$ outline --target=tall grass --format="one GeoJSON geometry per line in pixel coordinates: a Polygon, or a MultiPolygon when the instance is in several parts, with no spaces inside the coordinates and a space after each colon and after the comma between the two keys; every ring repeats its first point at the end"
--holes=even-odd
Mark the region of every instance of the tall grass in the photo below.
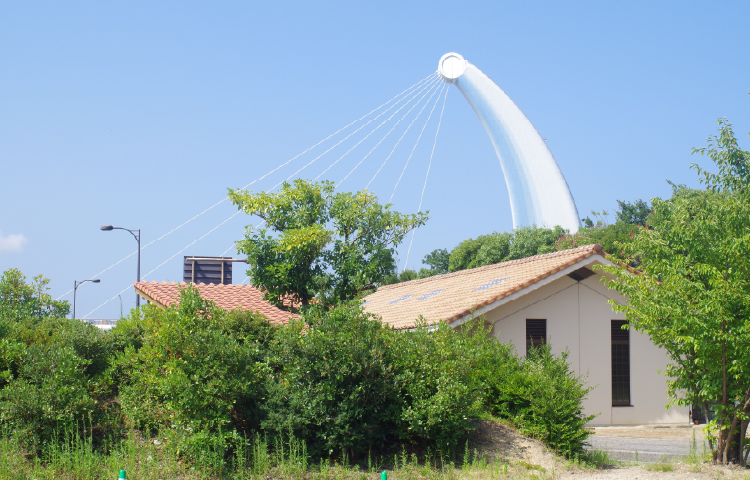
{"type": "Polygon", "coordinates": [[[144,440],[135,432],[114,444],[105,441],[105,446],[95,449],[92,435],[84,436],[77,432],[68,431],[41,446],[41,454],[37,456],[25,449],[23,443],[17,437],[6,435],[0,438],[0,477],[4,480],[36,478],[43,479],[74,479],[109,480],[117,478],[120,470],[125,469],[129,477],[147,480],[163,478],[201,478],[201,475],[192,475],[173,453],[144,440]]]}
{"type": "MultiPolygon", "coordinates": [[[[185,480],[228,480],[277,478],[282,479],[333,479],[360,480],[374,477],[386,462],[370,459],[367,466],[347,465],[347,461],[338,462],[324,459],[312,463],[304,443],[290,435],[273,439],[257,434],[247,437],[233,433],[235,449],[219,462],[214,456],[216,452],[207,452],[206,458],[189,463],[180,459],[172,446],[168,434],[158,436],[165,441],[143,438],[135,430],[126,438],[96,446],[92,436],[69,431],[42,446],[42,454],[37,456],[24,451],[22,443],[11,435],[0,437],[0,477],[4,480],[18,480],[31,478],[43,480],[110,480],[116,478],[121,469],[125,469],[129,478],[143,480],[174,478],[185,480]]],[[[470,450],[467,444],[460,466],[438,454],[422,458],[404,451],[388,464],[391,476],[400,479],[457,480],[463,478],[491,478],[540,479],[553,478],[555,472],[547,472],[541,467],[524,463],[489,462],[475,450],[470,450]]]]}
{"type": "Polygon", "coordinates": [[[684,461],[687,464],[691,465],[691,469],[697,472],[701,471],[702,465],[709,462],[711,458],[711,454],[707,451],[705,441],[702,441],[702,449],[699,450],[697,443],[695,429],[692,430],[692,440],[690,444],[688,454],[684,461]]]}

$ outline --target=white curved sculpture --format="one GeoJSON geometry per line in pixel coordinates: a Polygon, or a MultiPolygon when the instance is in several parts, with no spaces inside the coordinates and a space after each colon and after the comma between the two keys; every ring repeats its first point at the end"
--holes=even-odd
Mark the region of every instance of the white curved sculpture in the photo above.
{"type": "Polygon", "coordinates": [[[475,111],[489,135],[501,164],[509,193],[514,228],[531,225],[550,227],[559,225],[573,232],[577,231],[580,225],[576,206],[566,181],[546,144],[532,124],[510,98],[486,75],[459,54],[452,52],[441,57],[438,72],[444,81],[455,84],[475,111]]]}

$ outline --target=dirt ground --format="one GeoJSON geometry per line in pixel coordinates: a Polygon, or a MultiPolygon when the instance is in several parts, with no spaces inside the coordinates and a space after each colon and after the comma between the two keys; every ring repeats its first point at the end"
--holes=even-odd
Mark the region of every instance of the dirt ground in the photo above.
{"type": "MultiPolygon", "coordinates": [[[[588,468],[581,469],[550,452],[541,442],[524,437],[510,427],[501,423],[487,420],[477,422],[476,427],[470,438],[470,448],[485,456],[490,461],[499,461],[515,464],[523,462],[532,466],[537,465],[544,468],[544,472],[539,473],[538,478],[596,480],[633,479],[640,480],[663,479],[685,480],[722,479],[750,480],[750,469],[742,469],[738,467],[723,467],[706,464],[696,465],[675,462],[669,464],[674,471],[659,471],[649,470],[650,464],[625,463],[600,469],[588,468]]],[[[703,426],[680,426],[663,426],[610,427],[597,427],[594,432],[598,436],[616,436],[642,438],[682,439],[691,439],[695,430],[696,439],[702,439],[703,426]]]]}
{"type": "Polygon", "coordinates": [[[681,480],[706,480],[710,479],[743,480],[750,479],[750,471],[746,469],[721,467],[710,465],[704,465],[697,468],[693,466],[678,463],[673,465],[674,471],[648,471],[645,465],[631,466],[621,466],[596,470],[560,471],[551,478],[569,480],[573,479],[590,480],[606,480],[625,479],[648,480],[664,479],[681,480]]]}
{"type": "Polygon", "coordinates": [[[485,456],[489,462],[499,461],[509,463],[525,462],[531,465],[538,465],[549,471],[559,469],[561,461],[539,441],[527,438],[517,432],[512,428],[497,422],[484,420],[477,422],[476,429],[469,438],[470,449],[476,449],[480,455],[485,456]]]}

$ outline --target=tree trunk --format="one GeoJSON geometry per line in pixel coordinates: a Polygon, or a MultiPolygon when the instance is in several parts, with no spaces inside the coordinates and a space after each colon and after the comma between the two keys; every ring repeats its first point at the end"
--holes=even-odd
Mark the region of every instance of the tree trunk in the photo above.
{"type": "Polygon", "coordinates": [[[727,445],[725,451],[725,460],[726,458],[725,464],[733,464],[739,463],[740,459],[740,433],[737,431],[733,433],[728,435],[727,441],[727,445]]]}
{"type": "MultiPolygon", "coordinates": [[[[748,455],[744,453],[746,442],[745,440],[747,432],[748,426],[750,423],[748,420],[744,420],[741,422],[741,426],[739,434],[740,436],[740,466],[744,467],[747,466],[748,455]]],[[[750,448],[747,453],[750,454],[750,448]]]]}

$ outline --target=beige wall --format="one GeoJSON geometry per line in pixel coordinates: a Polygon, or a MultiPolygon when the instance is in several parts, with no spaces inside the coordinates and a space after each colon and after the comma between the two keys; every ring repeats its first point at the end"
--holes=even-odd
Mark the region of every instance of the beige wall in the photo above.
{"type": "Polygon", "coordinates": [[[600,282],[601,274],[597,274],[578,283],[566,275],[550,282],[529,293],[486,312],[487,322],[493,325],[492,334],[504,342],[512,342],[520,354],[525,354],[525,319],[546,319],[548,337],[554,353],[559,353],[567,347],[570,351],[569,361],[578,375],[586,375],[588,385],[596,385],[584,402],[584,413],[597,415],[590,425],[609,425],[688,422],[688,411],[686,407],[673,407],[667,411],[666,378],[657,371],[666,367],[668,359],[664,352],[652,344],[647,335],[630,330],[631,396],[632,407],[612,407],[611,402],[611,320],[626,319],[622,314],[613,312],[606,300],[620,297],[600,282]]]}

